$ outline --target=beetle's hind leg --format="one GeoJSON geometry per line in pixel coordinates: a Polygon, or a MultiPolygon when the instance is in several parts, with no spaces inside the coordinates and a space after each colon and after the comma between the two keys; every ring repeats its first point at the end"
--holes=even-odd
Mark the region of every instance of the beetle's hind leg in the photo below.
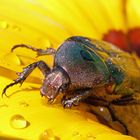
{"type": "Polygon", "coordinates": [[[40,69],[44,76],[45,77],[48,73],[50,70],[50,69],[47,64],[43,61],[37,61],[39,62],[35,62],[31,64],[24,68],[22,72],[18,73],[16,74],[18,74],[18,78],[13,81],[15,82],[8,84],[10,85],[8,85],[3,89],[2,96],[5,94],[7,97],[6,92],[9,87],[10,87],[19,83],[22,85],[22,84],[32,71],[37,67],[40,69]]]}
{"type": "Polygon", "coordinates": [[[36,52],[37,54],[37,56],[46,55],[54,55],[56,52],[56,50],[52,48],[48,48],[45,50],[39,48],[35,48],[31,46],[24,44],[20,44],[13,46],[11,50],[12,53],[16,48],[21,48],[19,47],[30,49],[36,52]]]}

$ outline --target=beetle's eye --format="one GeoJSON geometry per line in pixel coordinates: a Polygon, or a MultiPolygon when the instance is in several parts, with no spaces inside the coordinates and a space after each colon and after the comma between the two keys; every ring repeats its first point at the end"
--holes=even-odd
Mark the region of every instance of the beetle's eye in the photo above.
{"type": "Polygon", "coordinates": [[[80,53],[84,60],[90,61],[94,61],[92,56],[90,52],[86,50],[85,52],[85,50],[81,50],[80,53]]]}
{"type": "Polygon", "coordinates": [[[63,84],[60,89],[60,90],[64,90],[68,88],[68,84],[63,84]]]}

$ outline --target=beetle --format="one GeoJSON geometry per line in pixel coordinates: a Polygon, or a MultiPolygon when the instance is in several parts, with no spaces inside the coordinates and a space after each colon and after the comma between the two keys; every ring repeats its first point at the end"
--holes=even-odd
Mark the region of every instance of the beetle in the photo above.
{"type": "Polygon", "coordinates": [[[51,69],[45,62],[41,60],[33,63],[24,68],[22,72],[18,74],[18,78],[8,85],[3,89],[2,95],[6,94],[6,90],[10,87],[18,83],[22,84],[32,71],[37,67],[40,69],[44,76],[43,83],[40,90],[42,96],[48,97],[49,102],[53,102],[56,97],[61,93],[63,94],[61,101],[62,105],[69,108],[73,105],[78,105],[79,102],[83,102],[97,106],[101,106],[106,107],[109,111],[112,117],[112,121],[117,121],[125,128],[125,132],[140,139],[140,128],[139,124],[140,118],[140,105],[139,107],[140,99],[140,70],[134,58],[130,53],[124,52],[113,45],[103,41],[95,40],[90,38],[79,36],[72,36],[65,40],[60,46],[57,50],[50,48],[44,50],[31,47],[24,44],[16,45],[12,48],[13,52],[16,48],[23,47],[30,49],[36,52],[38,56],[43,55],[54,55],[54,63],[51,69]]]}

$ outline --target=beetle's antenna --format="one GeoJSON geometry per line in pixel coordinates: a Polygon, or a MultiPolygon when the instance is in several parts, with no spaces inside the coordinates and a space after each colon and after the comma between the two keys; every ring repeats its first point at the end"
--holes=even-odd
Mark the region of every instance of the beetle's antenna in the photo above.
{"type": "Polygon", "coordinates": [[[21,47],[30,49],[34,51],[39,51],[40,49],[35,48],[31,46],[24,44],[17,44],[19,45],[14,45],[11,50],[12,53],[16,48],[17,48],[21,47]]]}
{"type": "Polygon", "coordinates": [[[37,54],[37,56],[46,55],[55,55],[56,51],[56,50],[52,48],[48,48],[45,50],[39,48],[35,48],[31,46],[24,44],[20,44],[13,46],[11,50],[12,53],[16,48],[20,48],[20,47],[29,49],[35,51],[37,54]]]}

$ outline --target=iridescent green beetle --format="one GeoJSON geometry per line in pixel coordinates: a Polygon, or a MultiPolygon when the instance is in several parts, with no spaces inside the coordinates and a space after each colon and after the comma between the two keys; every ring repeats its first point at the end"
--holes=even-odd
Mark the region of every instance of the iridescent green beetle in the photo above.
{"type": "Polygon", "coordinates": [[[140,99],[140,71],[138,66],[134,58],[128,53],[124,52],[112,45],[104,42],[90,39],[83,37],[75,36],[69,38],[61,44],[57,51],[51,48],[46,50],[38,49],[23,44],[14,46],[12,49],[13,50],[18,47],[25,47],[37,52],[38,55],[55,55],[53,69],[50,69],[46,63],[42,61],[35,62],[24,68],[23,72],[19,73],[19,77],[12,83],[6,86],[3,91],[2,95],[6,93],[7,88],[14,85],[19,83],[23,83],[30,73],[37,67],[41,70],[44,76],[44,81],[40,91],[41,91],[41,95],[45,96],[52,102],[56,98],[59,93],[63,93],[62,104],[65,107],[70,107],[77,104],[82,101],[93,105],[106,107],[109,111],[112,117],[112,121],[118,121],[125,128],[125,132],[140,139],[140,124],[139,126],[140,118],[140,105],[139,107],[140,99]]]}

